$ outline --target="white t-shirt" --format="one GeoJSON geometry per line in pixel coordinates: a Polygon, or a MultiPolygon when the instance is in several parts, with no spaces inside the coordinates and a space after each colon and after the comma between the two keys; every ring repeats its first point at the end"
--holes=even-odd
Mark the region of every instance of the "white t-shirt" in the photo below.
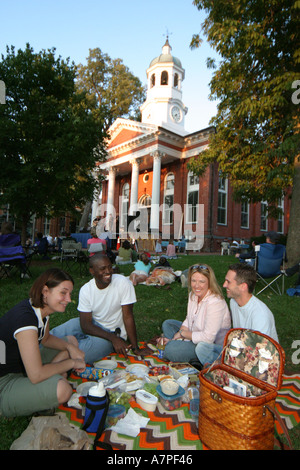
{"type": "Polygon", "coordinates": [[[274,316],[268,307],[260,300],[256,297],[252,295],[252,296],[245,306],[240,307],[234,299],[230,299],[230,307],[232,318],[233,328],[244,328],[258,331],[272,338],[279,343],[275,323],[274,316]]]}
{"type": "Polygon", "coordinates": [[[127,334],[123,321],[122,306],[135,303],[136,299],[135,290],[131,281],[119,274],[113,274],[111,283],[104,289],[99,289],[96,285],[95,279],[90,280],[90,281],[81,287],[79,294],[78,312],[92,312],[93,319],[106,329],[113,331],[118,327],[121,329],[121,337],[127,340],[127,334]]]}

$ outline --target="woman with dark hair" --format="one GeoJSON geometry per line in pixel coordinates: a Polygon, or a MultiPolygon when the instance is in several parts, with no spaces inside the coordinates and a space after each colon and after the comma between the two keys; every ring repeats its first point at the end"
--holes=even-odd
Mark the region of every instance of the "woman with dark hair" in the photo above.
{"type": "Polygon", "coordinates": [[[128,264],[132,262],[132,254],[133,250],[132,250],[130,242],[128,240],[124,240],[124,241],[121,248],[119,249],[117,258],[116,259],[116,263],[119,264],[128,264]]]}
{"type": "Polygon", "coordinates": [[[182,322],[175,320],[166,320],[162,326],[163,332],[166,338],[166,342],[164,354],[164,358],[174,362],[182,362],[199,361],[202,365],[214,362],[217,358],[222,350],[223,343],[225,336],[231,325],[231,318],[229,310],[212,268],[205,264],[197,264],[190,267],[188,273],[188,280],[189,294],[186,319],[182,322]]]}
{"type": "Polygon", "coordinates": [[[49,333],[49,316],[55,312],[64,312],[71,298],[74,282],[70,275],[58,268],[54,268],[46,271],[35,281],[30,290],[29,299],[23,300],[7,312],[0,320],[0,344],[4,353],[0,357],[0,414],[7,417],[24,416],[56,407],[70,399],[73,390],[66,380],[66,373],[72,369],[81,371],[85,369],[84,353],[79,350],[76,338],[71,336],[63,339],[55,337],[49,333]]]}
{"type": "Polygon", "coordinates": [[[151,268],[151,263],[149,258],[146,253],[143,253],[139,256],[139,260],[135,263],[134,267],[134,271],[130,274],[129,278],[132,282],[134,286],[145,281],[148,278],[149,272],[151,268]]]}

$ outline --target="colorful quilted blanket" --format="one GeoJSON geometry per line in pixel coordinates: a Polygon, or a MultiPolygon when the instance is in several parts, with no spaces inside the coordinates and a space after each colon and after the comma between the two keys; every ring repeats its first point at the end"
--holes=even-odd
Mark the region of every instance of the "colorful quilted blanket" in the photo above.
{"type": "MultiPolygon", "coordinates": [[[[142,409],[134,400],[130,404],[133,409],[146,417],[150,418],[146,428],[142,428],[137,437],[132,437],[122,434],[118,434],[114,431],[108,429],[103,432],[100,440],[111,445],[114,450],[153,450],[167,451],[206,450],[205,446],[200,442],[198,434],[197,423],[190,414],[188,403],[183,403],[181,407],[172,411],[166,411],[159,402],[154,412],[148,412],[142,409]]],[[[279,392],[276,402],[277,409],[281,417],[289,430],[300,423],[300,375],[293,375],[291,376],[284,376],[282,388],[279,392]]],[[[72,423],[81,427],[84,419],[81,409],[64,405],[59,407],[59,411],[65,412],[72,423]]],[[[112,359],[118,363],[118,368],[125,368],[130,364],[140,362],[136,356],[129,356],[127,361],[122,357],[112,353],[112,359]]],[[[154,356],[144,358],[144,362],[149,366],[162,365],[162,361],[154,356]]],[[[78,385],[85,380],[72,373],[69,379],[73,384],[75,392],[78,385]]],[[[279,435],[284,432],[279,423],[275,420],[275,434],[279,435]]]]}

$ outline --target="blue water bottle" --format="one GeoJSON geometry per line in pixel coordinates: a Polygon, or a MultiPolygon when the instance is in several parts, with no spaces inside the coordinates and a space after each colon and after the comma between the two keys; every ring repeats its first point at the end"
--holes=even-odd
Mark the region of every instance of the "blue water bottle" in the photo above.
{"type": "Polygon", "coordinates": [[[85,417],[84,422],[83,429],[88,432],[101,434],[104,428],[105,421],[109,404],[108,395],[102,383],[101,382],[96,385],[90,388],[87,396],[86,403],[85,417]]]}

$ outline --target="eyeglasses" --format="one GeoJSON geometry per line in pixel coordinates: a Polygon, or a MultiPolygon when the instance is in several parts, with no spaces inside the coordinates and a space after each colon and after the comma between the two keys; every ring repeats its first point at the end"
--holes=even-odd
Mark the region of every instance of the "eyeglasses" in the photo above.
{"type": "Polygon", "coordinates": [[[190,270],[191,268],[191,270],[194,269],[199,269],[209,271],[208,267],[204,265],[200,265],[199,264],[191,266],[190,270]]]}

